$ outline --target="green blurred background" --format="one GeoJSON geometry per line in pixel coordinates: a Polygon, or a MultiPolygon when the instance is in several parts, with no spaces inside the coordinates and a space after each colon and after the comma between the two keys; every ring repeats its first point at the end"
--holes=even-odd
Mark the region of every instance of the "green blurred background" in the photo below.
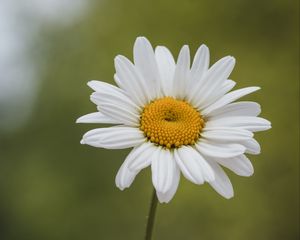
{"type": "Polygon", "coordinates": [[[75,125],[76,117],[95,111],[95,107],[89,100],[90,90],[86,85],[88,80],[97,79],[112,83],[114,71],[113,60],[118,53],[132,58],[132,47],[137,36],[145,36],[155,45],[167,45],[176,57],[182,44],[189,44],[193,55],[200,44],[206,43],[211,51],[211,63],[226,55],[234,55],[238,62],[231,78],[238,82],[237,88],[256,85],[261,86],[262,90],[246,98],[259,102],[262,106],[262,116],[270,120],[274,127],[269,131],[256,134],[262,148],[261,155],[251,157],[256,173],[250,178],[239,177],[228,171],[235,190],[235,197],[230,200],[223,199],[207,185],[197,186],[182,178],[175,198],[169,204],[159,205],[153,239],[266,240],[299,239],[299,26],[299,1],[271,1],[247,0],[218,1],[202,0],[172,1],[104,0],[100,1],[2,0],[0,7],[2,14],[2,41],[8,33],[7,42],[0,42],[8,53],[2,63],[0,93],[0,152],[1,156],[0,177],[0,239],[6,240],[101,239],[143,239],[146,217],[152,189],[149,168],[139,174],[131,188],[122,192],[115,187],[114,179],[117,171],[129,150],[103,150],[79,144],[82,134],[98,125],[75,125]]]}

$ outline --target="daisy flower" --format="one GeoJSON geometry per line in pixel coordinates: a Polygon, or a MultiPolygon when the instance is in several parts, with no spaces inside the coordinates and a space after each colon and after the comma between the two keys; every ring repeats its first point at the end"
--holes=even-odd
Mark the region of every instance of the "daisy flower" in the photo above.
{"type": "Polygon", "coordinates": [[[235,59],[231,56],[226,56],[209,67],[209,49],[204,45],[199,46],[191,65],[189,46],[182,46],[176,63],[168,48],[161,46],[157,46],[154,51],[149,41],[144,37],[138,37],[135,42],[133,52],[134,63],[120,55],[115,58],[115,66],[116,72],[114,76],[117,87],[104,82],[94,80],[87,83],[94,91],[90,96],[91,101],[97,105],[97,111],[78,118],[77,123],[98,123],[115,124],[116,126],[94,129],[85,133],[80,143],[100,148],[115,149],[133,148],[118,171],[115,181],[118,188],[122,190],[129,187],[138,173],[146,167],[151,166],[152,176],[152,182],[160,202],[169,202],[173,197],[178,187],[181,174],[190,181],[199,185],[207,182],[220,194],[227,199],[233,197],[233,186],[221,167],[226,167],[238,175],[243,176],[249,176],[253,174],[253,166],[245,154],[260,154],[260,145],[253,137],[253,133],[271,128],[270,122],[257,116],[261,113],[260,105],[254,102],[246,101],[234,102],[238,99],[260,89],[259,87],[249,87],[231,91],[236,83],[228,78],[235,66],[235,59]]]}

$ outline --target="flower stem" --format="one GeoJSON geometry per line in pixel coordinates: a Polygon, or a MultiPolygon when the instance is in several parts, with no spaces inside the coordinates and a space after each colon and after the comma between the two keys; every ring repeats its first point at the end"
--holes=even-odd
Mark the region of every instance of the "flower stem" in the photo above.
{"type": "Polygon", "coordinates": [[[145,240],[151,240],[152,236],[153,228],[154,224],[155,216],[157,205],[158,200],[157,198],[155,189],[153,189],[152,198],[150,205],[149,213],[147,223],[146,231],[145,240]]]}

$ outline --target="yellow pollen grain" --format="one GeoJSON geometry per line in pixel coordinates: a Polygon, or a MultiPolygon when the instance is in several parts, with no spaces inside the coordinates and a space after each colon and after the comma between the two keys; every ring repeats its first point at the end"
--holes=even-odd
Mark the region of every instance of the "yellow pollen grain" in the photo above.
{"type": "Polygon", "coordinates": [[[205,123],[201,116],[201,114],[188,103],[182,100],[178,100],[171,97],[165,97],[156,100],[146,105],[141,115],[140,124],[140,128],[144,133],[148,140],[152,142],[167,148],[177,148],[183,145],[193,145],[198,139],[205,123]]]}

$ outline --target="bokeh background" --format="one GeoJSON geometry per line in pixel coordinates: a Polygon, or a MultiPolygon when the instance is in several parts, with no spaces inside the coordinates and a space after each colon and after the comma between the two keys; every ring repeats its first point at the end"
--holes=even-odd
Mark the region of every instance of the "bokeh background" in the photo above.
{"type": "Polygon", "coordinates": [[[206,184],[202,186],[196,186],[182,178],[178,192],[171,203],[158,206],[157,219],[154,231],[154,239],[265,240],[296,240],[299,236],[299,3],[294,0],[281,1],[241,0],[224,1],[198,0],[179,1],[109,0],[0,0],[0,215],[0,239],[5,240],[128,239],[143,239],[146,217],[152,190],[149,168],[140,173],[131,188],[122,192],[115,187],[114,178],[118,169],[129,150],[106,150],[80,145],[81,136],[96,125],[75,125],[75,119],[84,114],[95,111],[95,106],[89,101],[90,89],[85,85],[88,80],[97,79],[112,83],[114,74],[113,59],[118,53],[132,58],[132,49],[135,38],[141,35],[146,36],[154,45],[167,45],[176,57],[182,44],[189,44],[193,55],[200,44],[206,43],[211,51],[211,63],[226,55],[236,56],[237,64],[231,78],[238,82],[237,88],[253,85],[261,86],[262,90],[246,98],[260,102],[263,109],[262,116],[270,120],[273,126],[270,131],[258,133],[257,137],[262,147],[261,155],[251,157],[256,173],[250,178],[243,178],[228,172],[235,188],[235,197],[230,200],[224,199],[206,184]]]}

